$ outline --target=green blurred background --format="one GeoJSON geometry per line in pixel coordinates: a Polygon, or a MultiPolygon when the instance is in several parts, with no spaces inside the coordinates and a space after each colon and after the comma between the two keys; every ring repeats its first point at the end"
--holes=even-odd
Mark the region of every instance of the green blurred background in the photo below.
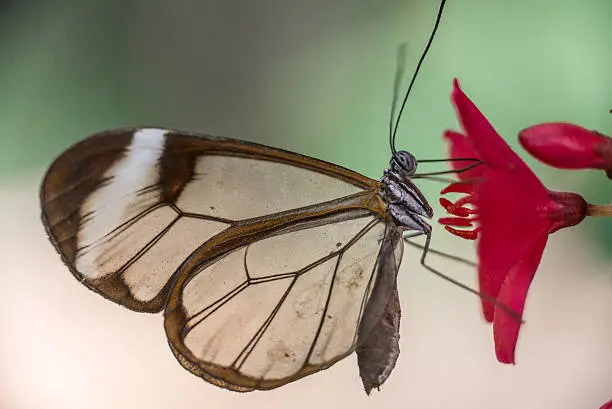
{"type": "MultiPolygon", "coordinates": [[[[31,251],[15,240],[17,232],[39,238],[36,190],[46,166],[69,145],[96,131],[127,125],[154,125],[179,128],[256,141],[334,162],[377,179],[388,162],[387,127],[397,46],[402,42],[408,43],[407,73],[414,67],[431,29],[438,4],[437,0],[227,0],[223,1],[101,0],[0,1],[0,194],[11,213],[4,211],[3,223],[12,223],[1,237],[4,251],[31,251]],[[32,209],[27,217],[14,214],[23,208],[32,209]]],[[[445,129],[458,127],[449,99],[452,77],[459,77],[463,88],[511,145],[518,148],[516,136],[519,129],[545,121],[569,121],[612,135],[612,20],[612,0],[449,0],[436,38],[409,101],[398,135],[398,148],[411,150],[417,158],[440,158],[446,156],[440,133],[445,129]]],[[[603,174],[592,172],[566,172],[546,168],[521,153],[551,189],[579,191],[592,203],[610,203],[610,183],[603,174]]],[[[598,258],[612,257],[612,222],[589,219],[564,238],[597,249],[598,258]]],[[[423,181],[421,187],[434,203],[441,186],[423,181]]]]}
{"type": "MultiPolygon", "coordinates": [[[[400,42],[408,42],[408,69],[414,67],[432,24],[437,1],[427,0],[350,1],[340,0],[180,1],[143,0],[83,1],[60,0],[56,1],[1,1],[0,74],[0,184],[11,184],[20,174],[42,170],[68,145],[94,132],[123,125],[146,124],[188,129],[262,142],[332,161],[378,178],[390,155],[385,141],[396,48],[400,42]]],[[[612,2],[608,0],[520,0],[510,1],[450,0],[438,35],[412,95],[398,137],[400,146],[422,157],[444,157],[441,130],[457,126],[448,98],[452,78],[457,76],[468,93],[510,143],[516,145],[517,130],[538,122],[560,120],[575,122],[608,134],[612,133],[612,116],[606,113],[612,106],[612,2]]],[[[600,175],[550,171],[533,164],[552,188],[581,190],[593,201],[608,202],[607,181],[600,175]]],[[[432,197],[440,186],[423,187],[432,197]]]]}

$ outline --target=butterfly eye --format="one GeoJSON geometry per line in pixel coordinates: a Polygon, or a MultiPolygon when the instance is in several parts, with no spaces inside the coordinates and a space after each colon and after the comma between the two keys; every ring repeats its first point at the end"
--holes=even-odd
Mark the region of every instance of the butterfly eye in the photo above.
{"type": "Polygon", "coordinates": [[[409,176],[413,175],[416,171],[418,162],[414,156],[410,153],[406,151],[396,151],[393,155],[390,163],[391,169],[395,171],[409,176]]]}

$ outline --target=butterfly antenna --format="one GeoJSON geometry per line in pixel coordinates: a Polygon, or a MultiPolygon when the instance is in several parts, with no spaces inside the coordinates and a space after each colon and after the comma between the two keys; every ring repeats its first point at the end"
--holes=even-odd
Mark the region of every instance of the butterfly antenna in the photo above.
{"type": "Polygon", "coordinates": [[[390,143],[392,152],[395,152],[395,142],[398,126],[407,101],[417,76],[432,43],[439,25],[442,15],[446,0],[442,0],[440,4],[435,23],[426,46],[421,56],[410,82],[402,103],[398,114],[395,123],[393,130],[390,136],[390,143]]]}
{"type": "MultiPolygon", "coordinates": [[[[414,178],[425,178],[429,176],[443,175],[450,174],[460,174],[475,168],[485,163],[476,159],[477,162],[459,169],[454,169],[443,171],[432,172],[424,173],[418,173],[412,176],[414,178]]],[[[439,160],[442,161],[450,161],[448,160],[439,160]]],[[[434,160],[429,161],[433,162],[434,160]]]]}
{"type": "Polygon", "coordinates": [[[392,101],[389,124],[389,143],[392,154],[395,154],[396,150],[393,135],[394,135],[395,113],[397,105],[401,80],[404,75],[405,69],[407,43],[401,43],[397,50],[397,59],[393,87],[393,92],[392,101]]]}

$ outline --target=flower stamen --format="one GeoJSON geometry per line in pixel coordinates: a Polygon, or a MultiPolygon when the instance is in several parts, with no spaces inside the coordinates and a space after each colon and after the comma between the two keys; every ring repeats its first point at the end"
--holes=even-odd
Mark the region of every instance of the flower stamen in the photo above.
{"type": "Polygon", "coordinates": [[[473,226],[472,219],[470,219],[462,217],[443,217],[438,220],[439,223],[443,225],[462,227],[471,227],[473,226]]]}
{"type": "Polygon", "coordinates": [[[461,181],[457,182],[456,182],[449,185],[441,191],[441,194],[452,193],[459,193],[470,194],[474,192],[474,183],[469,182],[471,183],[461,181]]]}
{"type": "Polygon", "coordinates": [[[459,230],[445,224],[444,228],[450,233],[467,240],[475,240],[478,238],[478,234],[480,230],[480,228],[476,228],[472,230],[459,230]]]}

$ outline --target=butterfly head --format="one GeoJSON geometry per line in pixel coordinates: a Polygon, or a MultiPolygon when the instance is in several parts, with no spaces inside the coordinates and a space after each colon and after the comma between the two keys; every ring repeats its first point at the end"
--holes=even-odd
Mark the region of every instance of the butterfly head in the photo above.
{"type": "Polygon", "coordinates": [[[395,172],[403,176],[408,177],[414,175],[417,169],[418,161],[412,154],[407,151],[400,150],[394,152],[391,159],[390,164],[390,169],[395,172]]]}

